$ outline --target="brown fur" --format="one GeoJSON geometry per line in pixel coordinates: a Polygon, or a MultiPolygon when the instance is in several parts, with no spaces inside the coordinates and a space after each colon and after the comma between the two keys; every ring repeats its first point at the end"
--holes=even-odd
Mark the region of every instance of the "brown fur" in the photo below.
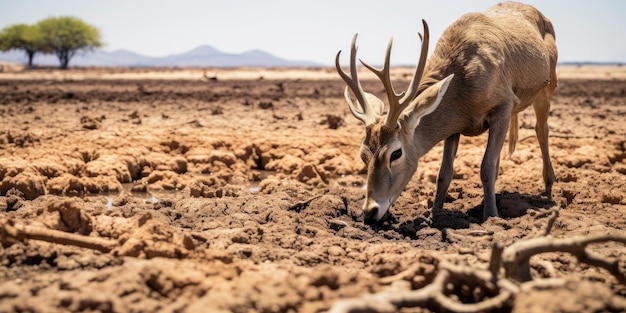
{"type": "MultiPolygon", "coordinates": [[[[444,154],[434,207],[441,209],[453,172],[452,166],[458,144],[459,135],[475,136],[489,130],[489,138],[481,169],[481,178],[485,192],[484,217],[497,215],[494,186],[501,149],[508,129],[510,154],[514,151],[518,132],[517,114],[532,104],[537,116],[536,130],[542,153],[544,165],[543,175],[548,196],[555,178],[549,157],[547,120],[551,97],[557,85],[556,69],[557,53],[554,30],[550,21],[532,6],[513,2],[505,2],[493,6],[484,13],[469,13],[462,16],[445,30],[438,42],[433,54],[427,61],[417,89],[417,95],[399,116],[398,127],[394,129],[382,126],[384,118],[369,118],[378,122],[367,126],[367,135],[361,148],[364,161],[368,162],[368,189],[364,209],[365,217],[380,220],[405,186],[417,167],[417,160],[439,142],[445,139],[444,154]],[[390,160],[391,150],[404,152],[403,157],[390,160]]],[[[427,27],[425,23],[425,37],[427,38],[427,27]]]]}
{"type": "MultiPolygon", "coordinates": [[[[447,28],[439,41],[433,54],[428,60],[426,70],[420,87],[420,91],[450,74],[455,74],[455,78],[446,97],[443,108],[447,110],[459,110],[464,116],[463,127],[456,125],[450,125],[450,129],[443,129],[437,132],[447,134],[438,136],[440,140],[457,131],[464,135],[478,135],[487,129],[483,123],[497,102],[511,98],[518,102],[512,113],[516,114],[529,106],[539,91],[549,83],[547,92],[551,95],[557,84],[556,69],[557,56],[554,30],[550,21],[533,7],[513,2],[506,2],[495,5],[485,13],[467,13],[447,28]],[[520,12],[522,16],[518,17],[511,12],[520,12]]],[[[444,113],[440,115],[451,115],[444,113]]]]}

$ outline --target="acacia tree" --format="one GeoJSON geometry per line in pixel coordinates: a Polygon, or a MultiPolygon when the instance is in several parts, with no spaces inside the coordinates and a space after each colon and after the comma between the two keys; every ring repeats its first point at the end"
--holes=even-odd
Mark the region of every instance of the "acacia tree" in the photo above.
{"type": "Polygon", "coordinates": [[[28,65],[29,67],[33,65],[33,61],[34,55],[38,52],[48,52],[44,45],[42,36],[37,25],[16,24],[4,28],[0,33],[0,51],[19,50],[23,50],[26,54],[28,58],[28,65]]]}
{"type": "Polygon", "coordinates": [[[57,56],[59,60],[61,69],[67,69],[70,59],[75,56],[77,52],[84,51],[89,51],[102,46],[101,38],[99,30],[95,27],[88,24],[77,18],[76,17],[54,17],[45,19],[37,23],[37,25],[42,35],[44,46],[57,56]]]}

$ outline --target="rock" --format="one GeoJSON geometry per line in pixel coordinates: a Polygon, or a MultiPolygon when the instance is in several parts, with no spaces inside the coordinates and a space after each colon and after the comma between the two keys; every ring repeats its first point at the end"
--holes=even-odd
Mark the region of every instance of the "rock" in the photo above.
{"type": "Polygon", "coordinates": [[[34,169],[29,167],[22,172],[12,177],[5,178],[2,182],[0,186],[0,191],[4,190],[8,190],[14,188],[18,190],[23,194],[25,199],[31,200],[46,193],[46,188],[45,186],[46,178],[34,169]]]}
{"type": "Polygon", "coordinates": [[[288,154],[283,157],[279,159],[274,159],[268,162],[265,168],[266,170],[279,172],[288,174],[292,173],[302,166],[305,162],[304,160],[298,157],[288,154]]]}
{"type": "Polygon", "coordinates": [[[302,166],[296,175],[297,179],[302,182],[315,184],[319,183],[328,184],[328,179],[325,174],[321,173],[317,168],[315,164],[307,163],[302,166]]]}
{"type": "Polygon", "coordinates": [[[93,229],[93,223],[91,218],[87,213],[82,210],[82,200],[75,198],[71,198],[67,199],[55,199],[51,200],[46,204],[48,213],[57,213],[57,219],[46,219],[46,223],[53,228],[59,230],[78,233],[84,235],[89,235],[93,229]]]}
{"type": "Polygon", "coordinates": [[[132,176],[126,163],[122,160],[116,156],[112,155],[103,155],[94,160],[85,164],[85,172],[86,176],[92,177],[105,176],[112,176],[116,178],[120,183],[128,183],[132,182],[132,176]]]}

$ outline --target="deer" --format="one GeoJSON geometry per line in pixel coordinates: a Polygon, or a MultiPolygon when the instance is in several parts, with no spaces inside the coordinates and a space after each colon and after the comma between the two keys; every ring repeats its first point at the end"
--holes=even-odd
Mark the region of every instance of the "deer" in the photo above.
{"type": "Polygon", "coordinates": [[[379,68],[360,60],[361,64],[376,75],[382,83],[388,102],[387,106],[376,95],[364,91],[357,75],[356,57],[358,33],[352,37],[349,72],[344,71],[340,63],[341,49],[335,57],[336,70],[346,85],[344,95],[350,111],[365,127],[365,136],[361,144],[359,154],[367,168],[366,191],[362,212],[365,223],[372,224],[380,223],[388,217],[390,208],[403,191],[417,169],[419,159],[440,142],[444,142],[441,164],[436,183],[436,192],[432,210],[442,210],[454,172],[454,163],[461,136],[476,136],[488,131],[487,143],[480,170],[480,177],[483,188],[483,220],[497,216],[495,185],[499,170],[500,155],[508,133],[509,156],[514,152],[518,135],[518,114],[532,105],[536,116],[535,131],[542,156],[545,193],[549,199],[556,178],[550,158],[548,119],[551,99],[557,84],[556,66],[557,52],[554,29],[551,21],[533,6],[512,2],[503,2],[495,5],[483,13],[468,13],[463,15],[444,30],[431,56],[427,58],[429,39],[428,24],[423,19],[423,37],[420,33],[421,46],[419,59],[406,91],[398,93],[392,85],[390,71],[390,56],[393,38],[389,39],[383,65],[379,68]]]}

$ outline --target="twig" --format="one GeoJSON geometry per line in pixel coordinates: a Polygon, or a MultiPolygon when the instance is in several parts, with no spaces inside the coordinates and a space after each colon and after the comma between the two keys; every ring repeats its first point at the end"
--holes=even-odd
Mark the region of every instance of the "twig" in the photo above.
{"type": "MultiPolygon", "coordinates": [[[[588,136],[576,135],[556,134],[552,134],[552,132],[549,136],[550,138],[569,139],[596,139],[596,136],[588,136]]],[[[529,135],[518,140],[518,142],[522,142],[527,140],[530,139],[535,139],[537,135],[529,135]]]]}
{"type": "Polygon", "coordinates": [[[502,252],[504,248],[503,244],[499,242],[495,242],[492,246],[492,252],[491,254],[489,266],[489,270],[494,277],[497,277],[499,271],[501,267],[502,252]]]}
{"type": "Polygon", "coordinates": [[[559,215],[560,210],[557,208],[553,208],[547,224],[544,232],[544,236],[548,236],[550,233],[553,227],[555,222],[559,215]]]}
{"type": "Polygon", "coordinates": [[[78,247],[91,249],[103,252],[109,252],[119,245],[117,241],[94,237],[85,236],[66,232],[39,227],[15,224],[12,220],[8,220],[0,226],[0,233],[18,241],[29,240],[39,240],[54,243],[74,246],[78,247]]]}
{"type": "Polygon", "coordinates": [[[296,203],[292,205],[287,209],[295,211],[298,213],[303,209],[304,209],[309,206],[310,203],[315,200],[321,197],[322,197],[322,195],[318,195],[305,200],[296,202],[296,203]]]}
{"type": "Polygon", "coordinates": [[[545,210],[540,211],[539,214],[537,214],[535,218],[537,219],[542,218],[548,215],[550,215],[549,217],[546,225],[542,232],[541,232],[536,236],[544,236],[542,237],[548,236],[551,232],[555,222],[559,215],[560,211],[561,210],[557,207],[553,207],[553,208],[545,210]]]}

